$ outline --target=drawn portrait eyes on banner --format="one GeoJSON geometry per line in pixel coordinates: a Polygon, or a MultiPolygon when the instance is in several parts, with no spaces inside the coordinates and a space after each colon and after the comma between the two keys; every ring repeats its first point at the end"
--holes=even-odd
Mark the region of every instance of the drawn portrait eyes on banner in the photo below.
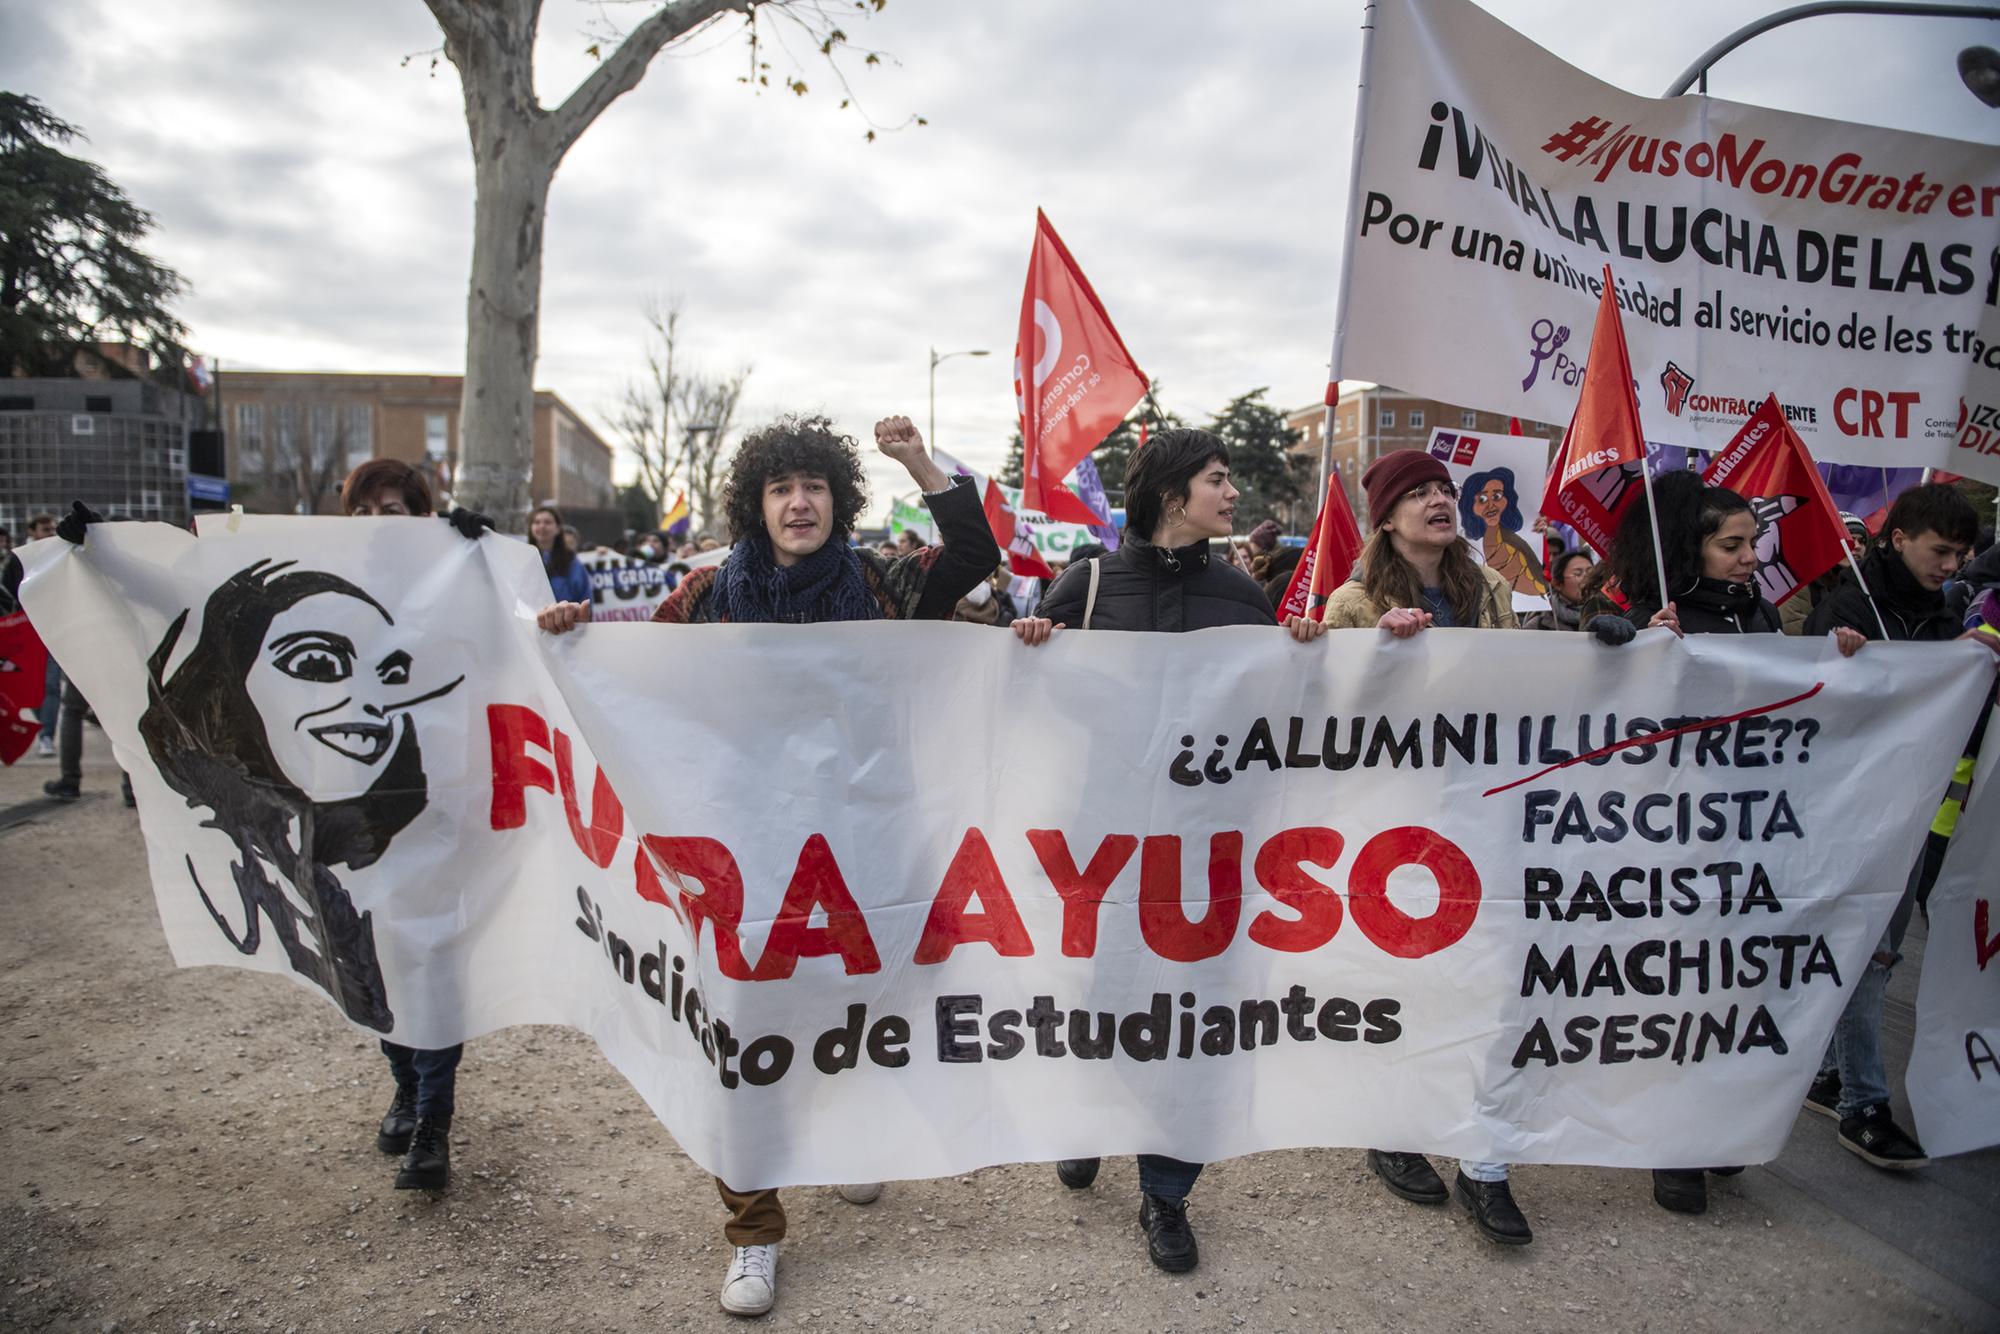
{"type": "Polygon", "coordinates": [[[186,869],[205,907],[229,943],[244,955],[257,952],[267,920],[294,971],[324,989],[353,1021],[386,1033],[395,1025],[374,942],[372,912],[359,912],[332,868],[371,866],[428,804],[427,786],[415,709],[459,687],[463,674],[447,680],[417,657],[418,636],[401,629],[378,600],[340,576],[261,560],[234,575],[208,598],[195,644],[170,671],[190,613],[177,616],[148,662],[148,702],[139,730],[164,782],[236,846],[230,873],[240,902],[240,916],[219,909],[190,856],[186,869]]]}

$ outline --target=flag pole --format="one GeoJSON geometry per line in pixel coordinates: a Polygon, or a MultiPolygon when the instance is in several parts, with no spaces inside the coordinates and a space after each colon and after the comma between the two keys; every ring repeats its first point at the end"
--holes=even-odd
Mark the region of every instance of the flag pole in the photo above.
{"type": "Polygon", "coordinates": [[[1856,562],[1851,548],[1846,544],[1843,524],[1843,546],[1845,550],[1847,562],[1874,615],[1884,641],[1889,640],[1889,634],[1882,614],[1856,562]]]}

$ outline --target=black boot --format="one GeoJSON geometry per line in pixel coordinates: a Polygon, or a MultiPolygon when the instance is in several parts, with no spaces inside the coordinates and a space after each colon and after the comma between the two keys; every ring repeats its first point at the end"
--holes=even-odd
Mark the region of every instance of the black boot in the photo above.
{"type": "Polygon", "coordinates": [[[1057,1173],[1060,1183],[1072,1190],[1088,1189],[1097,1177],[1101,1160],[1096,1158],[1058,1160],[1057,1173]]]}
{"type": "Polygon", "coordinates": [[[449,1182],[449,1118],[421,1117],[416,1121],[408,1152],[403,1160],[395,1182],[395,1189],[442,1190],[449,1182]]]}
{"type": "Polygon", "coordinates": [[[1149,1256],[1155,1266],[1168,1273],[1185,1273],[1195,1268],[1198,1262],[1198,1247],[1186,1216],[1186,1201],[1142,1193],[1142,1204],[1139,1216],[1140,1225],[1146,1236],[1149,1256]]]}
{"type": "Polygon", "coordinates": [[[1659,1206],[1670,1211],[1688,1214],[1703,1214],[1707,1205],[1707,1191],[1704,1171],[1697,1170],[1653,1170],[1653,1196],[1659,1206]]]}
{"type": "Polygon", "coordinates": [[[416,1088],[399,1084],[390,1107],[380,1122],[376,1143],[378,1150],[386,1154],[401,1156],[408,1151],[416,1122],[416,1088]]]}
{"type": "Polygon", "coordinates": [[[1402,1199],[1425,1205],[1442,1205],[1450,1197],[1447,1188],[1426,1158],[1422,1154],[1379,1151],[1370,1149],[1367,1154],[1368,1165],[1382,1180],[1387,1189],[1402,1199]]]}
{"type": "Polygon", "coordinates": [[[1482,1182],[1471,1179],[1462,1170],[1456,1175],[1455,1186],[1458,1197],[1470,1213],[1480,1232],[1490,1240],[1502,1245],[1526,1245],[1532,1241],[1532,1232],[1512,1198],[1508,1181],[1482,1182]]]}

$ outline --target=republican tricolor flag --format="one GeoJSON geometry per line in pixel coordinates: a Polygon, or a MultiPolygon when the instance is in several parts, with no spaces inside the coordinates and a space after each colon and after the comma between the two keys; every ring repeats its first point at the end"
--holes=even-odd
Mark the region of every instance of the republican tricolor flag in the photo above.
{"type": "Polygon", "coordinates": [[[1015,382],[1023,442],[1023,506],[1058,521],[1091,525],[1104,521],[1059,483],[1121,422],[1146,393],[1148,382],[1123,344],[1097,296],[1040,209],[1019,322],[1015,366],[1015,382]]]}
{"type": "Polygon", "coordinates": [[[1847,532],[1821,475],[1773,394],[1753,414],[1729,444],[1715,456],[1702,476],[1706,484],[1730,489],[1748,500],[1758,524],[1754,548],[1760,564],[1755,577],[1764,598],[1776,606],[1848,557],[1847,532]]]}
{"type": "Polygon", "coordinates": [[[986,475],[963,464],[941,450],[933,449],[933,457],[940,467],[970,477],[980,492],[984,511],[996,542],[1006,555],[1011,573],[1016,576],[1052,578],[1055,572],[1041,556],[1025,526],[1017,522],[1017,517],[997,483],[986,475]]]}

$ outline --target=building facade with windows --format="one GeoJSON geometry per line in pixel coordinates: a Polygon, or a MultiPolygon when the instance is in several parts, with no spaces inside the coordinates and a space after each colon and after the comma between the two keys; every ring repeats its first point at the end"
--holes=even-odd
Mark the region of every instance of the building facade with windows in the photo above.
{"type": "MultiPolygon", "coordinates": [[[[265,512],[332,513],[337,507],[339,484],[355,464],[380,454],[423,466],[441,499],[449,495],[458,457],[458,425],[463,378],[455,375],[386,374],[226,370],[215,377],[232,492],[246,509],[265,512]]],[[[532,421],[533,457],[530,490],[535,502],[586,510],[614,507],[613,450],[558,394],[537,390],[532,421]]]]}
{"type": "Polygon", "coordinates": [[[201,423],[202,401],[150,378],[14,378],[0,379],[0,521],[19,539],[30,516],[39,513],[65,514],[78,499],[104,515],[185,524],[190,516],[187,475],[188,433],[201,423]]]}
{"type": "MultiPolygon", "coordinates": [[[[1509,418],[1504,414],[1481,411],[1375,384],[1345,383],[1332,413],[1332,462],[1358,515],[1365,509],[1359,477],[1374,460],[1395,449],[1426,449],[1434,427],[1495,435],[1509,433],[1509,418]]],[[[1287,425],[1302,432],[1293,452],[1318,459],[1325,436],[1326,408],[1319,403],[1287,413],[1287,425]]],[[[1540,436],[1554,444],[1561,440],[1562,426],[1523,419],[1520,424],[1523,434],[1540,436]]]]}

